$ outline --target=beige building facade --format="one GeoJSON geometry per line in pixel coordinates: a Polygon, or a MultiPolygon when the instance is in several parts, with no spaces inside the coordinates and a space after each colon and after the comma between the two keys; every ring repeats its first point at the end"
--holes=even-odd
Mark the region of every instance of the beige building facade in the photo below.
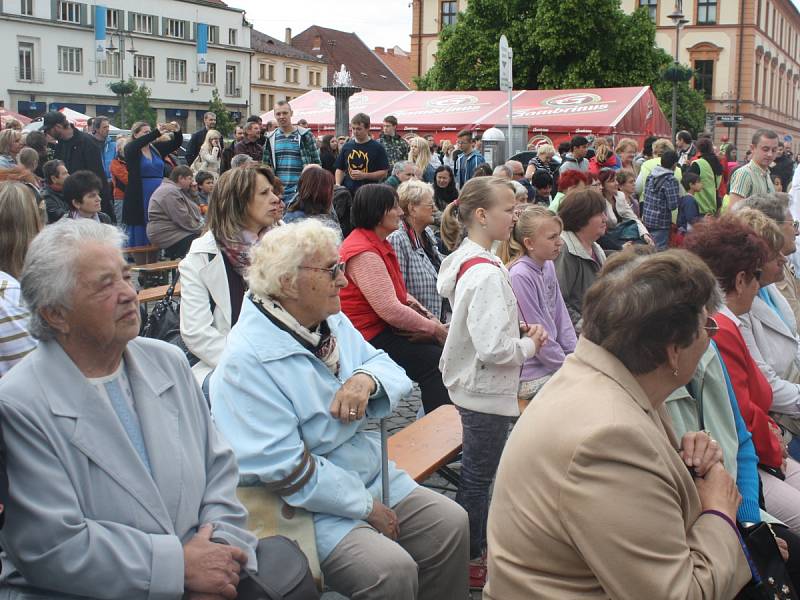
{"type": "MultiPolygon", "coordinates": [[[[706,97],[707,129],[713,132],[717,144],[727,139],[737,145],[743,155],[755,130],[761,127],[775,129],[796,153],[800,148],[800,13],[791,0],[648,0],[621,0],[622,9],[630,13],[641,6],[647,9],[657,26],[656,43],[672,56],[675,51],[676,28],[669,16],[679,6],[688,22],[681,29],[679,39],[679,61],[694,68],[696,74],[691,84],[706,97]],[[743,117],[736,127],[728,127],[725,120],[734,114],[743,117]]],[[[412,65],[416,74],[424,74],[434,63],[439,33],[444,25],[457,19],[457,12],[466,8],[467,1],[413,0],[412,65]]]]}
{"type": "MultiPolygon", "coordinates": [[[[321,89],[327,82],[328,65],[324,59],[304,52],[287,43],[257,31],[253,30],[251,36],[251,45],[253,52],[251,63],[251,85],[250,90],[252,111],[256,114],[262,114],[273,109],[276,102],[283,100],[290,101],[311,90],[321,89]]],[[[287,30],[287,36],[291,41],[291,33],[287,30]]]]}

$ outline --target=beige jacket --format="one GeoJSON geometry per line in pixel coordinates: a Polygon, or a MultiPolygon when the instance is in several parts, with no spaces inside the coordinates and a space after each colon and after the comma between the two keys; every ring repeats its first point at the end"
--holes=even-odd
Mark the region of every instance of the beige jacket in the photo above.
{"type": "Polygon", "coordinates": [[[733,528],[717,515],[703,515],[695,484],[676,450],[677,443],[662,409],[655,411],[638,383],[615,357],[583,337],[574,352],[524,412],[507,443],[497,475],[488,523],[488,584],[484,591],[484,600],[607,598],[637,600],[732,599],[751,576],[733,528]]]}

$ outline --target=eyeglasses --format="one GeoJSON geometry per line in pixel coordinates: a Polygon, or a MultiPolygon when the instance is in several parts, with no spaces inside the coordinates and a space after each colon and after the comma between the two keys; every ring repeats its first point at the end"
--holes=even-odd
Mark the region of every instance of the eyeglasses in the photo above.
{"type": "Polygon", "coordinates": [[[713,338],[717,334],[719,330],[719,325],[713,317],[709,316],[706,321],[704,328],[709,338],[713,338]]]}
{"type": "Polygon", "coordinates": [[[346,263],[341,262],[329,268],[302,266],[298,267],[301,269],[319,271],[324,271],[329,273],[331,277],[331,280],[335,281],[339,274],[345,272],[346,263]]]}
{"type": "Polygon", "coordinates": [[[781,224],[790,223],[793,225],[793,229],[795,233],[800,233],[800,221],[798,220],[795,220],[791,221],[780,221],[781,224]]]}

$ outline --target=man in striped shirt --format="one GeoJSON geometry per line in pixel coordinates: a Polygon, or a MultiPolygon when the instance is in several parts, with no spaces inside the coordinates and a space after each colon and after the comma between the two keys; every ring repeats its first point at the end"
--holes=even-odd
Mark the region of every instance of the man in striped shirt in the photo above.
{"type": "Polygon", "coordinates": [[[749,163],[737,169],[731,177],[729,188],[730,201],[729,205],[731,209],[738,201],[758,193],[775,193],[775,188],[770,175],[769,167],[775,157],[778,146],[778,136],[775,131],[767,129],[759,129],[754,134],[752,140],[752,158],[749,163]]]}
{"type": "Polygon", "coordinates": [[[305,165],[310,164],[322,164],[314,135],[309,129],[292,125],[292,116],[293,112],[290,105],[287,101],[278,101],[273,111],[279,127],[267,134],[263,150],[263,162],[272,168],[276,175],[284,185],[284,200],[289,203],[296,192],[299,178],[305,165]]]}
{"type": "Polygon", "coordinates": [[[0,270],[0,378],[24,357],[36,347],[36,341],[28,332],[29,311],[21,304],[20,293],[20,286],[16,279],[0,270]]]}

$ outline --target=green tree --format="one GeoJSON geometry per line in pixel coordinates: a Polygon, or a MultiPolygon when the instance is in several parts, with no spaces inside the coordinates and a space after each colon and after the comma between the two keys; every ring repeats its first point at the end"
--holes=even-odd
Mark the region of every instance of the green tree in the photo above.
{"type": "MultiPolygon", "coordinates": [[[[514,50],[514,88],[519,89],[560,89],[651,85],[668,117],[671,104],[672,85],[662,79],[663,72],[673,61],[663,50],[655,46],[655,26],[644,9],[627,14],[621,10],[619,0],[561,0],[554,2],[543,0],[470,0],[467,10],[460,14],[457,23],[442,30],[435,64],[424,76],[416,79],[419,90],[497,90],[499,69],[498,48],[500,35],[505,34],[514,50]]],[[[702,96],[683,82],[679,86],[678,125],[695,133],[702,128],[705,114],[702,96]]]]}
{"type": "MultiPolygon", "coordinates": [[[[676,130],[688,130],[695,136],[705,129],[705,122],[706,112],[703,95],[690,87],[689,80],[694,72],[688,67],[680,65],[679,70],[683,73],[678,84],[676,130]]],[[[673,65],[672,59],[668,57],[669,65],[662,73],[662,80],[655,83],[653,88],[662,110],[666,117],[667,121],[671,121],[672,105],[672,94],[673,86],[672,81],[664,77],[666,73],[673,65]]]]}
{"type": "Polygon", "coordinates": [[[156,110],[151,107],[149,101],[151,91],[146,85],[141,84],[130,94],[125,103],[125,127],[129,129],[136,121],[144,121],[155,127],[157,118],[156,110]]]}
{"type": "Polygon", "coordinates": [[[212,92],[212,100],[210,101],[208,110],[215,113],[217,118],[215,128],[225,137],[231,134],[235,127],[236,123],[231,116],[230,113],[220,97],[218,89],[214,88],[212,92]]]}

